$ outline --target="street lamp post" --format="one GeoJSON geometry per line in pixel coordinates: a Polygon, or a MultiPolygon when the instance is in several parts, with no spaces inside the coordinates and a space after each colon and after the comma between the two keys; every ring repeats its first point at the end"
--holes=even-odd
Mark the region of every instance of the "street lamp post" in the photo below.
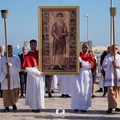
{"type": "Polygon", "coordinates": [[[88,19],[89,15],[85,15],[83,16],[87,18],[87,42],[89,40],[88,37],[88,19]]]}

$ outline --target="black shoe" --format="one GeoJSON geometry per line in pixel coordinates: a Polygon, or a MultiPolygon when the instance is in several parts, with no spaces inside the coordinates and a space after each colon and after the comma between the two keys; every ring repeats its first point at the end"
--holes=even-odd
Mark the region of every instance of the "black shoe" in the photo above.
{"type": "Polygon", "coordinates": [[[103,93],[103,97],[106,97],[107,95],[107,93],[103,93]]]}
{"type": "Polygon", "coordinates": [[[5,107],[4,112],[9,112],[9,107],[5,107]]]}
{"type": "Polygon", "coordinates": [[[51,93],[49,93],[48,96],[51,97],[52,97],[51,93]]]}
{"type": "Polygon", "coordinates": [[[37,111],[33,109],[32,112],[33,112],[37,111]]]}
{"type": "Polygon", "coordinates": [[[48,93],[48,91],[45,91],[45,93],[48,93]]]}
{"type": "Polygon", "coordinates": [[[17,110],[17,106],[15,104],[13,105],[12,106],[14,111],[17,110]]]}
{"type": "Polygon", "coordinates": [[[81,112],[87,112],[87,110],[81,110],[81,112]]]}
{"type": "Polygon", "coordinates": [[[65,94],[62,94],[61,97],[65,97],[65,94]]]}
{"type": "Polygon", "coordinates": [[[51,93],[54,93],[54,90],[52,90],[51,93]]]}
{"type": "Polygon", "coordinates": [[[71,97],[67,94],[66,93],[65,97],[69,98],[71,97]]]}
{"type": "Polygon", "coordinates": [[[116,108],[115,111],[120,111],[120,108],[116,108]]]}
{"type": "Polygon", "coordinates": [[[20,95],[20,98],[25,98],[25,96],[24,95],[20,95]]]}
{"type": "Polygon", "coordinates": [[[100,89],[95,92],[103,92],[102,88],[100,88],[100,89]]]}
{"type": "Polygon", "coordinates": [[[80,110],[78,109],[74,109],[74,112],[78,112],[80,110]]]}
{"type": "Polygon", "coordinates": [[[39,109],[34,110],[33,108],[32,112],[39,113],[37,112],[41,112],[41,110],[39,109]]]}
{"type": "Polygon", "coordinates": [[[97,96],[93,95],[92,94],[92,98],[95,98],[97,96]]]}
{"type": "Polygon", "coordinates": [[[112,113],[112,108],[111,108],[106,111],[108,113],[112,113]]]}

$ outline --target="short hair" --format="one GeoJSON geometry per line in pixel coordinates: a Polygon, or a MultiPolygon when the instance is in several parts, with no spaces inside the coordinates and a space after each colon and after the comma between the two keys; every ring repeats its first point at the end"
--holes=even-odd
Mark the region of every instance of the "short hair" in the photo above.
{"type": "Polygon", "coordinates": [[[14,47],[12,45],[8,45],[8,49],[10,47],[14,47]]]}
{"type": "Polygon", "coordinates": [[[89,48],[89,44],[86,42],[85,41],[82,45],[82,46],[84,45],[88,46],[86,47],[89,48]]]}
{"type": "Polygon", "coordinates": [[[32,39],[31,41],[30,39],[30,44],[32,43],[36,43],[38,42],[34,39],[32,39]]]}
{"type": "Polygon", "coordinates": [[[60,13],[57,13],[56,17],[61,16],[63,17],[64,16],[63,13],[59,12],[60,13]]]}
{"type": "Polygon", "coordinates": [[[27,48],[27,46],[23,46],[22,49],[27,48]]]}

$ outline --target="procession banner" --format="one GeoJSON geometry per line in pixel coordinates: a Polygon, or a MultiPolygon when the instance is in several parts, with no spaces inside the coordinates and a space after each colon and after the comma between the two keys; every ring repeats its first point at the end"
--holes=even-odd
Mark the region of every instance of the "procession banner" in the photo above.
{"type": "Polygon", "coordinates": [[[39,6],[38,9],[38,34],[39,42],[38,40],[39,56],[39,70],[46,74],[78,74],[79,72],[79,64],[78,60],[80,44],[79,31],[79,6],[39,6]]]}

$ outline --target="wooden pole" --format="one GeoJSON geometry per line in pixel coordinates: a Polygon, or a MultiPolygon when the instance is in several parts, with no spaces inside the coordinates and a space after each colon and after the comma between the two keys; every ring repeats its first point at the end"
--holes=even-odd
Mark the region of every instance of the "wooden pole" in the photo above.
{"type": "MultiPolygon", "coordinates": [[[[8,14],[8,10],[1,10],[2,19],[3,17],[4,19],[4,29],[5,35],[5,39],[6,53],[6,62],[8,63],[9,62],[8,55],[8,45],[7,32],[6,19],[8,14]]],[[[10,79],[8,77],[8,95],[10,99],[10,93],[11,95],[10,90],[10,79]]],[[[9,67],[7,67],[7,74],[10,75],[9,72],[9,67]]]]}
{"type": "MultiPolygon", "coordinates": [[[[114,62],[116,59],[116,48],[115,50],[116,45],[115,32],[115,20],[114,19],[116,18],[114,18],[116,14],[116,8],[115,7],[111,7],[110,9],[111,17],[112,15],[113,25],[112,23],[113,27],[113,48],[114,54],[113,52],[114,56],[114,62]]],[[[114,67],[114,80],[115,92],[117,89],[117,74],[115,66],[114,67]]],[[[117,94],[116,92],[116,96],[117,98],[117,94]]]]}
{"type": "MultiPolygon", "coordinates": [[[[6,50],[6,62],[8,63],[9,62],[8,55],[8,45],[7,34],[6,23],[6,19],[4,19],[4,26],[5,30],[4,28],[5,32],[5,38],[6,50]]],[[[10,90],[10,79],[8,79],[8,93],[10,90]]],[[[7,73],[9,76],[9,67],[7,67],[7,73]]]]}
{"type": "MultiPolygon", "coordinates": [[[[113,33],[112,34],[113,29],[113,25],[112,16],[110,14],[110,47],[113,43],[112,39],[113,33]]],[[[112,9],[112,0],[110,0],[110,6],[112,9]]]]}
{"type": "MultiPolygon", "coordinates": [[[[114,60],[116,60],[116,48],[115,50],[116,45],[115,34],[115,29],[114,16],[113,17],[113,39],[114,51],[114,60]]],[[[114,71],[115,83],[116,88],[117,86],[117,77],[116,68],[114,66],[114,71]]]]}

